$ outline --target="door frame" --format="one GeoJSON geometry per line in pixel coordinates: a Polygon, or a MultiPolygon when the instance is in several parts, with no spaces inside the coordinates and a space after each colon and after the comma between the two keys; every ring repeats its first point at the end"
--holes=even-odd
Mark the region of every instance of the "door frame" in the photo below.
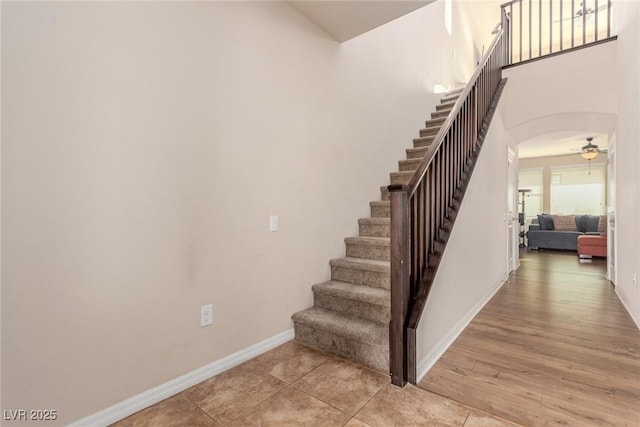
{"type": "Polygon", "coordinates": [[[607,272],[606,278],[615,286],[617,279],[616,256],[617,252],[616,207],[617,168],[616,159],[616,135],[612,134],[608,145],[607,162],[607,173],[606,184],[607,194],[606,207],[607,229],[607,272]]]}
{"type": "Polygon", "coordinates": [[[507,146],[507,151],[506,202],[505,222],[507,235],[507,252],[506,256],[507,268],[507,275],[516,270],[519,266],[519,237],[518,206],[518,166],[516,152],[509,146],[507,146]]]}

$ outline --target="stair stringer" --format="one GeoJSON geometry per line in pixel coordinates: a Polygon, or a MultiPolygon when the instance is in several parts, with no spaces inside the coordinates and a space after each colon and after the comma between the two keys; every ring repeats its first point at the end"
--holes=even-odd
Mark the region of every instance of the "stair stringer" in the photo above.
{"type": "Polygon", "coordinates": [[[491,103],[484,122],[478,135],[475,151],[468,161],[464,176],[461,185],[456,189],[453,204],[448,206],[449,214],[446,219],[447,225],[440,230],[436,246],[438,250],[429,253],[429,262],[422,282],[419,287],[420,291],[409,304],[409,313],[406,324],[408,357],[414,362],[408,364],[407,381],[413,384],[417,383],[417,365],[416,361],[417,345],[417,331],[431,288],[435,282],[438,270],[456,219],[461,208],[465,193],[472,178],[477,161],[507,80],[503,78],[500,82],[491,103]]]}

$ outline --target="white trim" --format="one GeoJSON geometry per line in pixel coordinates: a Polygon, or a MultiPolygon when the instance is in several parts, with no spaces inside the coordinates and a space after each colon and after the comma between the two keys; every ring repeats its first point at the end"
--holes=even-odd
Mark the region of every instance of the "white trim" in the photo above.
{"type": "Polygon", "coordinates": [[[617,295],[619,300],[620,300],[638,329],[640,329],[640,319],[637,319],[634,315],[630,308],[626,303],[618,291],[618,286],[615,286],[616,295],[617,295]]]}
{"type": "Polygon", "coordinates": [[[498,281],[481,300],[472,307],[465,316],[460,319],[449,332],[433,348],[419,363],[417,367],[417,383],[421,380],[451,345],[480,311],[502,286],[506,281],[498,281]]]}
{"type": "Polygon", "coordinates": [[[87,417],[70,424],[69,427],[84,427],[88,426],[97,427],[107,426],[178,393],[183,391],[190,387],[221,373],[293,339],[295,330],[290,329],[285,331],[230,355],[141,393],[87,417]]]}

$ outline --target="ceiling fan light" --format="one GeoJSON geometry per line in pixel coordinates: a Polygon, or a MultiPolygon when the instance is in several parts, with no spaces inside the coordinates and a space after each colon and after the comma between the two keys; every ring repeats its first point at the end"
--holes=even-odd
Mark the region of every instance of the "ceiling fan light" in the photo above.
{"type": "Polygon", "coordinates": [[[589,151],[583,152],[580,154],[582,158],[586,160],[590,160],[594,159],[598,156],[599,152],[596,150],[592,151],[589,151]]]}

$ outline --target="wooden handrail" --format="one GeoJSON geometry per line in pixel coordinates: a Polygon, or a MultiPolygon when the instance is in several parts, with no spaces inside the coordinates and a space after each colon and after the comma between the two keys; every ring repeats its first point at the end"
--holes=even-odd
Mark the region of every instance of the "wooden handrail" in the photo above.
{"type": "Polygon", "coordinates": [[[390,369],[393,384],[399,386],[416,381],[416,330],[455,218],[481,145],[480,134],[487,128],[489,109],[502,80],[501,73],[507,51],[505,32],[501,29],[468,83],[462,91],[408,184],[389,186],[391,206],[391,308],[390,337],[390,369]]]}

